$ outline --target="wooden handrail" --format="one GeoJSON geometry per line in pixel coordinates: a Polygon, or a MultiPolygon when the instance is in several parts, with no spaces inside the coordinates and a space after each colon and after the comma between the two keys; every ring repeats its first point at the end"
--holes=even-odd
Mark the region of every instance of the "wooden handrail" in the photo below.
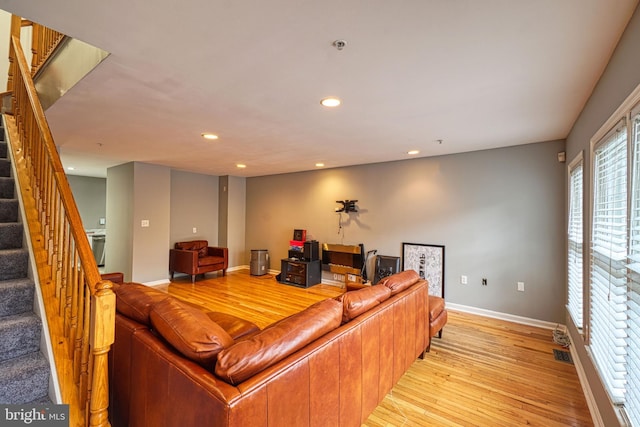
{"type": "MultiPolygon", "coordinates": [[[[7,118],[7,129],[11,137],[11,149],[21,174],[25,175],[34,207],[35,218],[28,218],[29,223],[38,223],[44,262],[38,268],[43,294],[52,296],[45,299],[45,310],[52,335],[63,336],[67,351],[54,353],[59,379],[69,375],[68,366],[73,374],[73,382],[60,380],[64,403],[77,404],[79,408],[71,407],[72,425],[108,426],[108,366],[107,355],[114,340],[115,318],[115,298],[110,281],[102,281],[81,221],[80,216],[43,110],[35,90],[31,70],[27,63],[18,35],[12,34],[10,47],[12,86],[12,116],[7,118]],[[72,420],[75,414],[83,420],[72,420]]],[[[36,237],[34,247],[39,243],[36,237]]]]}
{"type": "MultiPolygon", "coordinates": [[[[32,77],[36,75],[44,65],[64,39],[66,35],[16,15],[12,15],[11,24],[10,37],[17,36],[19,39],[22,27],[32,27],[31,48],[32,55],[30,72],[32,77]]],[[[10,52],[9,59],[10,66],[7,84],[7,91],[13,91],[13,77],[11,64],[16,60],[10,52]]]]}

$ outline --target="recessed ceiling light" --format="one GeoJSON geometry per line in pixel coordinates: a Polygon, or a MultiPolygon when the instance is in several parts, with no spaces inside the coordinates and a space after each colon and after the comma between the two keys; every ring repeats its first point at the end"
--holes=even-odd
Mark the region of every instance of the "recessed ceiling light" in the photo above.
{"type": "Polygon", "coordinates": [[[67,171],[68,170],[72,171],[75,170],[75,168],[71,166],[67,167],[67,171]]]}
{"type": "Polygon", "coordinates": [[[326,107],[336,107],[340,105],[341,104],[341,100],[335,97],[328,97],[321,100],[321,104],[326,107]]]}
{"type": "Polygon", "coordinates": [[[218,138],[218,136],[214,134],[210,133],[201,133],[202,137],[209,140],[217,140],[218,138]]]}
{"type": "Polygon", "coordinates": [[[324,167],[325,165],[324,163],[318,162],[320,163],[316,163],[315,166],[318,167],[324,167]]]}
{"type": "Polygon", "coordinates": [[[237,164],[237,166],[236,164],[237,168],[242,168],[240,169],[246,168],[246,165],[244,164],[237,164]]]}
{"type": "Polygon", "coordinates": [[[406,153],[409,155],[414,155],[419,154],[419,150],[411,150],[406,153]]]}

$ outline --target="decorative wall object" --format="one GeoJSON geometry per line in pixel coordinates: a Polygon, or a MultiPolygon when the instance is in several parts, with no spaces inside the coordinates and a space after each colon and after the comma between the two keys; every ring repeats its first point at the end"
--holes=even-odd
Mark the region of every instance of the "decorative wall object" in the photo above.
{"type": "Polygon", "coordinates": [[[335,212],[343,212],[347,213],[354,212],[358,212],[357,208],[356,203],[359,200],[345,200],[343,201],[339,200],[335,202],[342,205],[341,206],[341,207],[335,209],[335,212]]]}
{"type": "Polygon", "coordinates": [[[421,279],[426,279],[429,283],[429,294],[444,298],[444,255],[445,247],[442,245],[437,245],[410,243],[403,243],[402,270],[408,270],[413,269],[418,273],[421,279]]]}

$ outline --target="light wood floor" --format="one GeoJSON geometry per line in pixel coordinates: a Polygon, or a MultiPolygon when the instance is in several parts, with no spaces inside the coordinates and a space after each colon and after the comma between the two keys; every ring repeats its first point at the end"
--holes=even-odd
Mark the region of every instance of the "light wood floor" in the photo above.
{"type": "MultiPolygon", "coordinates": [[[[445,327],[442,339],[434,338],[430,352],[424,359],[416,361],[366,421],[365,426],[514,426],[521,425],[544,426],[593,426],[574,365],[554,360],[553,349],[563,349],[552,342],[552,331],[458,312],[449,311],[449,322],[445,327]]],[[[226,277],[207,276],[204,280],[200,277],[194,286],[187,277],[176,278],[171,284],[158,287],[177,297],[216,311],[223,311],[253,321],[261,327],[301,310],[317,301],[341,294],[342,290],[334,286],[320,285],[305,289],[279,284],[272,275],[250,276],[247,271],[229,272],[226,277]]]]}

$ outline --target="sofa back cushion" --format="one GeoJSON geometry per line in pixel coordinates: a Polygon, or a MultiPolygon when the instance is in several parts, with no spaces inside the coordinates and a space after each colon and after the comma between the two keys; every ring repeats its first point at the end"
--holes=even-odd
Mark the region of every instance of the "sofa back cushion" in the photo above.
{"type": "Polygon", "coordinates": [[[196,251],[198,252],[198,256],[199,258],[207,256],[208,242],[207,240],[193,240],[195,241],[177,242],[175,244],[175,249],[187,250],[196,251]]]}
{"type": "Polygon", "coordinates": [[[414,270],[406,270],[386,277],[378,282],[379,285],[383,285],[387,287],[391,290],[391,295],[394,295],[408,288],[420,280],[418,273],[414,270]]]}
{"type": "Polygon", "coordinates": [[[241,341],[219,353],[215,373],[219,377],[232,384],[236,385],[283,359],[337,327],[341,324],[342,312],[342,303],[334,299],[327,299],[317,303],[300,312],[274,323],[249,339],[241,341]]]}
{"type": "Polygon", "coordinates": [[[336,300],[340,301],[343,305],[342,323],[346,323],[386,300],[391,296],[391,289],[383,285],[374,285],[351,291],[345,293],[336,298],[336,300]]]}
{"type": "Polygon", "coordinates": [[[114,286],[114,291],[116,295],[116,311],[129,318],[150,327],[150,316],[151,307],[156,303],[169,297],[168,294],[144,285],[136,283],[126,283],[118,286],[114,286]]]}
{"type": "Polygon", "coordinates": [[[168,298],[153,305],[150,313],[151,323],[156,332],[184,356],[208,369],[212,370],[219,352],[225,348],[231,346],[234,342],[230,335],[220,326],[213,321],[203,312],[195,308],[188,306],[173,298],[168,298]]]}

